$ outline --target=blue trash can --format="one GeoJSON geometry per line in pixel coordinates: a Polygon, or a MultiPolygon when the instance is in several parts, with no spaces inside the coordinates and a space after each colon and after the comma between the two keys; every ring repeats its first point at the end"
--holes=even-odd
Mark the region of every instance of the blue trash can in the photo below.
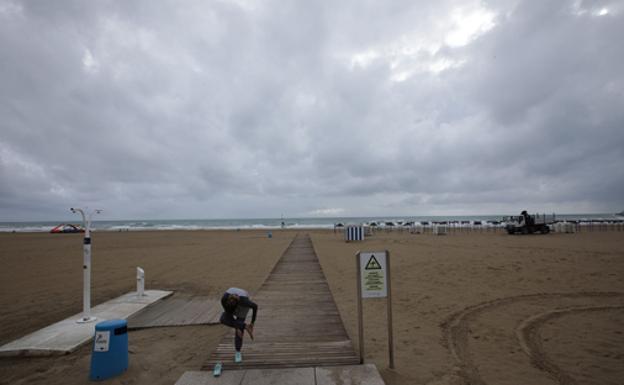
{"type": "Polygon", "coordinates": [[[272,238],[272,233],[270,230],[268,233],[268,238],[272,238]]]}
{"type": "Polygon", "coordinates": [[[113,377],[122,373],[128,369],[128,345],[127,322],[126,320],[115,319],[96,323],[93,348],[91,360],[90,380],[95,381],[104,380],[113,377]]]}

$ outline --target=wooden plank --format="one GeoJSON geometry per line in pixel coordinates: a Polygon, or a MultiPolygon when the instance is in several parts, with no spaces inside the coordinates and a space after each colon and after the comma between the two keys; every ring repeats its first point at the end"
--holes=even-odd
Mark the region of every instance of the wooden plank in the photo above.
{"type": "MultiPolygon", "coordinates": [[[[251,363],[245,362],[238,364],[235,363],[231,360],[221,361],[224,370],[236,370],[259,369],[259,368],[268,369],[305,367],[328,366],[357,365],[359,362],[357,358],[352,359],[330,360],[321,358],[309,359],[303,359],[295,361],[286,361],[282,360],[278,362],[263,361],[251,363]]],[[[214,363],[205,365],[201,370],[212,370],[214,363]]]]}
{"type": "Polygon", "coordinates": [[[177,303],[177,299],[174,299],[177,293],[173,293],[175,294],[166,299],[144,309],[140,312],[135,314],[128,318],[128,328],[131,329],[137,327],[148,327],[151,322],[155,319],[158,318],[169,310],[172,303],[177,303]]]}
{"type": "Polygon", "coordinates": [[[184,294],[176,293],[175,295],[156,304],[129,318],[128,321],[128,329],[134,329],[167,326],[177,326],[207,324],[218,324],[221,311],[220,304],[218,300],[202,296],[191,296],[184,294]]]}
{"type": "MultiPolygon", "coordinates": [[[[311,352],[322,352],[326,351],[331,352],[351,352],[352,347],[350,344],[338,345],[333,344],[334,340],[327,343],[319,342],[303,344],[287,343],[278,344],[272,343],[270,344],[254,345],[252,349],[251,347],[245,351],[246,354],[250,354],[260,352],[267,352],[269,351],[276,354],[283,351],[287,352],[291,351],[296,352],[304,351],[311,352]]],[[[231,344],[226,345],[220,345],[217,347],[217,351],[229,352],[233,351],[231,344]]]]}

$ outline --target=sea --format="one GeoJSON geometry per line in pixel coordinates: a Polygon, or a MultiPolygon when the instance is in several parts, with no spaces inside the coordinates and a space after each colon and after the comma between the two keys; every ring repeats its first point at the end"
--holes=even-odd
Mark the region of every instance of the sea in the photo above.
{"type": "MultiPolygon", "coordinates": [[[[376,217],[336,217],[292,218],[258,218],[236,219],[201,219],[131,220],[108,220],[92,221],[91,229],[97,231],[135,231],[158,230],[162,231],[173,230],[267,230],[284,228],[291,229],[333,229],[336,224],[350,225],[374,222],[382,226],[389,222],[398,225],[410,222],[420,223],[443,222],[457,222],[467,224],[478,222],[484,223],[504,222],[505,215],[479,215],[465,216],[398,216],[376,217]]],[[[81,224],[80,222],[42,221],[40,222],[0,222],[0,232],[47,232],[62,223],[81,224]]],[[[560,220],[558,221],[572,220],[584,222],[620,220],[624,218],[616,214],[545,214],[547,221],[560,220]]]]}

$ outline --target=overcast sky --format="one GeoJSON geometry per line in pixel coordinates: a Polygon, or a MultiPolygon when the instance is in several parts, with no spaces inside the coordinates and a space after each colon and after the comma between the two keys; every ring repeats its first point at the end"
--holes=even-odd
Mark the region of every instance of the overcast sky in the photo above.
{"type": "Polygon", "coordinates": [[[102,219],[214,218],[484,214],[517,214],[522,210],[565,213],[615,213],[624,210],[624,8],[622,0],[480,1],[425,0],[279,1],[0,1],[0,221],[70,219],[69,207],[104,208],[102,219]]]}

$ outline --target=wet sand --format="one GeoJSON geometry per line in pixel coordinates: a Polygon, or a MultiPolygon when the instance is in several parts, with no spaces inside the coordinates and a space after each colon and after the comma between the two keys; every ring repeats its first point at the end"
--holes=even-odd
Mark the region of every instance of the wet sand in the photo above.
{"type": "MultiPolygon", "coordinates": [[[[595,232],[525,236],[509,236],[501,232],[453,233],[446,236],[415,235],[404,232],[378,233],[364,242],[345,243],[341,235],[328,231],[309,231],[349,335],[357,345],[355,266],[355,252],[389,249],[392,257],[395,370],[387,370],[385,299],[365,299],[365,361],[377,364],[387,384],[554,384],[558,383],[601,384],[620,384],[624,371],[624,232],[595,232]]],[[[97,304],[135,289],[135,267],[140,266],[146,270],[146,287],[217,296],[227,287],[237,286],[256,291],[297,232],[275,230],[270,240],[263,231],[163,231],[159,232],[102,232],[93,234],[92,303],[97,304]]],[[[82,311],[82,259],[81,234],[0,234],[0,307],[0,344],[82,311]]],[[[227,329],[218,325],[149,329],[130,332],[130,369],[106,384],[173,384],[185,370],[198,370],[227,329]]],[[[67,356],[36,358],[0,358],[0,384],[87,384],[91,349],[90,344],[67,356]]],[[[260,313],[257,323],[272,315],[260,313]]]]}

